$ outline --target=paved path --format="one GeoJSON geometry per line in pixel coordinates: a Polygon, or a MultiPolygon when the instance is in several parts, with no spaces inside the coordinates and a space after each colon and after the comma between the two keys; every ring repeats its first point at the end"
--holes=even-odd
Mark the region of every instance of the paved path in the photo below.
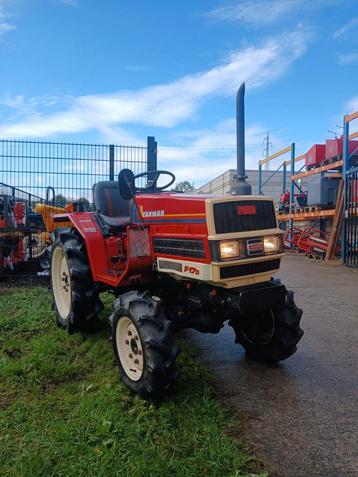
{"type": "Polygon", "coordinates": [[[190,337],[199,347],[202,359],[213,372],[219,395],[225,403],[243,416],[245,424],[244,437],[255,446],[259,456],[271,466],[273,476],[278,477],[358,477],[358,272],[339,266],[329,266],[298,256],[287,256],[284,260],[280,276],[288,288],[294,289],[296,302],[304,311],[301,324],[305,332],[296,354],[275,368],[247,361],[242,348],[234,343],[233,331],[227,325],[219,335],[205,335],[190,331],[190,337]]]}

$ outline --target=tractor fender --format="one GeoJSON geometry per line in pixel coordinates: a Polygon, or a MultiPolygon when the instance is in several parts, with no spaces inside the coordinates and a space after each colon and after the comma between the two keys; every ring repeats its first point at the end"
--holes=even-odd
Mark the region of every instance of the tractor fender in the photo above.
{"type": "Polygon", "coordinates": [[[74,228],[82,237],[84,241],[94,281],[101,281],[101,277],[107,273],[107,256],[103,234],[96,220],[95,214],[92,212],[73,212],[71,213],[61,214],[55,215],[54,220],[55,229],[54,230],[55,237],[63,233],[68,232],[70,228],[74,228]],[[67,223],[69,227],[63,227],[63,223],[67,223]],[[61,224],[60,227],[56,227],[56,224],[61,224]]]}

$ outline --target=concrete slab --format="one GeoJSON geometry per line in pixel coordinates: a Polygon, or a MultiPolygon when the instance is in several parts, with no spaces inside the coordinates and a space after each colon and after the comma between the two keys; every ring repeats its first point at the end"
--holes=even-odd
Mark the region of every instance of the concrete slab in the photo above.
{"type": "Polygon", "coordinates": [[[245,427],[242,437],[252,443],[259,455],[271,466],[272,476],[289,477],[358,477],[358,272],[339,266],[329,266],[319,262],[313,262],[302,256],[290,256],[285,257],[280,275],[287,287],[294,290],[296,302],[304,311],[302,326],[305,332],[296,355],[274,367],[258,364],[246,359],[242,348],[234,343],[234,333],[227,325],[219,335],[205,335],[189,331],[189,337],[199,348],[201,357],[214,375],[214,382],[219,397],[226,405],[244,417],[245,427]]]}

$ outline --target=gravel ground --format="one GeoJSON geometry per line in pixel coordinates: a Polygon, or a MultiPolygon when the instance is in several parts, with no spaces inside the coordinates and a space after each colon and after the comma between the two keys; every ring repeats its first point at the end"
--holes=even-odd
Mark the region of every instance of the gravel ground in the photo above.
{"type": "Polygon", "coordinates": [[[232,329],[226,326],[219,335],[204,335],[193,331],[189,332],[189,337],[199,348],[202,359],[212,372],[219,398],[230,408],[241,415],[245,423],[243,432],[240,436],[251,443],[260,457],[270,465],[274,477],[349,477],[358,476],[358,272],[341,266],[330,266],[295,255],[288,255],[284,259],[280,275],[287,287],[294,290],[296,302],[304,311],[301,325],[305,332],[296,354],[286,361],[274,367],[257,364],[246,359],[242,348],[234,343],[234,335],[232,329]]]}

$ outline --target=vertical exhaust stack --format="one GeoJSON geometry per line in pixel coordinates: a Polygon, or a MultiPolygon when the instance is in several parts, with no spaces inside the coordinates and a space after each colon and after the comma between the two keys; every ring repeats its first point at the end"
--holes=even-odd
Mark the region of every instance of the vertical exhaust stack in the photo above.
{"type": "Polygon", "coordinates": [[[237,172],[234,177],[234,181],[231,188],[231,194],[240,195],[252,195],[251,185],[246,182],[245,165],[245,107],[244,103],[245,89],[245,83],[242,83],[237,92],[236,101],[236,128],[237,150],[237,172]]]}

